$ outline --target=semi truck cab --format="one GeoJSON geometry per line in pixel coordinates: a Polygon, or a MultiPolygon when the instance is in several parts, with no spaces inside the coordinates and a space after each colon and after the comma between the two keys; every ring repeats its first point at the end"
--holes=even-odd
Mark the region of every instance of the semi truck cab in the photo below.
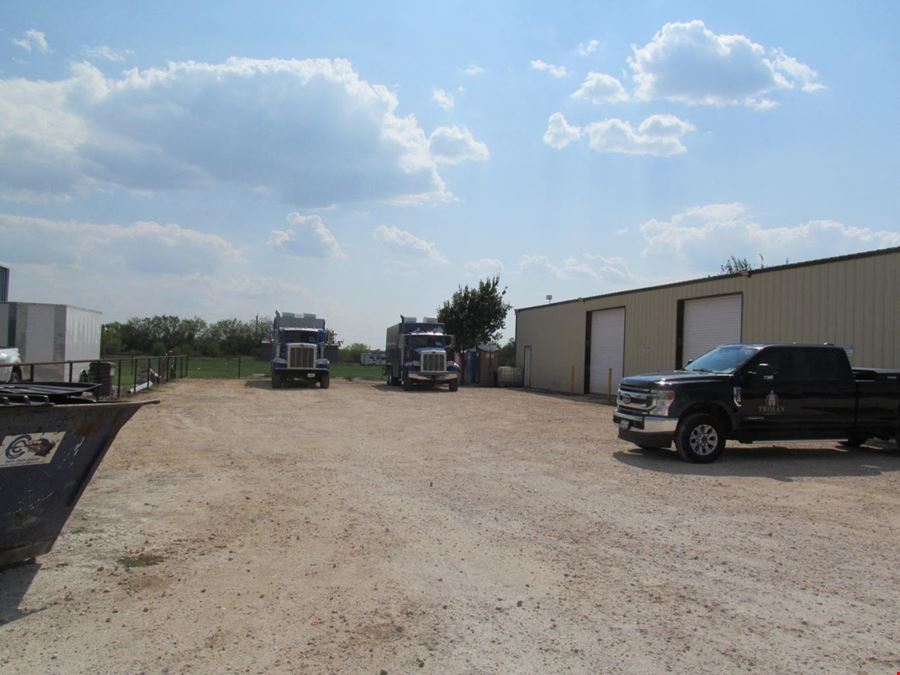
{"type": "Polygon", "coordinates": [[[330,362],[325,356],[327,337],[324,319],[318,318],[313,314],[298,315],[286,312],[282,313],[276,312],[272,335],[273,358],[271,364],[271,380],[272,388],[280,388],[283,383],[290,381],[316,381],[323,390],[330,387],[330,362]]]}
{"type": "Polygon", "coordinates": [[[384,369],[387,385],[402,385],[407,391],[418,385],[435,386],[439,384],[447,384],[450,391],[457,391],[459,382],[459,366],[448,358],[448,352],[454,345],[454,337],[446,333],[444,325],[435,318],[426,317],[422,322],[417,322],[415,317],[406,317],[401,314],[401,323],[388,327],[386,337],[386,363],[384,369]]]}

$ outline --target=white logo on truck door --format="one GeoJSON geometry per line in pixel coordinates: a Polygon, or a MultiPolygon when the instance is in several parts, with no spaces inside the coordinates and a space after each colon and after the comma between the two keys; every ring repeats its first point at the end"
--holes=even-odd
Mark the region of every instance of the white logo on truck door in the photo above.
{"type": "Polygon", "coordinates": [[[65,436],[65,432],[49,432],[45,433],[38,433],[7,435],[0,445],[0,469],[21,466],[41,464],[47,464],[51,462],[55,453],[65,436]]]}

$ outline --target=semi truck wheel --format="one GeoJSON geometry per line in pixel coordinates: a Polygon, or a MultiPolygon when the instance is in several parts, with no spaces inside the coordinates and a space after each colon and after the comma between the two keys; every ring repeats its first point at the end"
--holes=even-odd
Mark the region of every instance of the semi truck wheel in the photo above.
{"type": "Polygon", "coordinates": [[[326,373],[321,375],[319,380],[320,388],[323,389],[328,389],[330,386],[330,373],[326,373]]]}
{"type": "Polygon", "coordinates": [[[271,385],[272,389],[278,389],[282,387],[282,382],[280,374],[273,372],[271,376],[271,385]]]}
{"type": "Polygon", "coordinates": [[[453,380],[449,382],[449,391],[452,392],[456,392],[458,389],[458,381],[454,380],[453,380]]]}
{"type": "Polygon", "coordinates": [[[725,438],[723,424],[710,414],[694,414],[683,420],[678,426],[675,436],[675,444],[679,455],[682,459],[697,463],[709,463],[715,461],[725,448],[725,438]]]}
{"type": "Polygon", "coordinates": [[[412,383],[409,378],[407,373],[404,371],[402,375],[402,386],[405,391],[411,391],[413,387],[412,383]]]}

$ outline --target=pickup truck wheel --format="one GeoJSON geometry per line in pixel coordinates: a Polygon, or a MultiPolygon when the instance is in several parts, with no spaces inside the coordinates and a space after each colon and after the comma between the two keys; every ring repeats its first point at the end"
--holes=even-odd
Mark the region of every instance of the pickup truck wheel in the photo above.
{"type": "Polygon", "coordinates": [[[330,386],[330,373],[325,373],[320,377],[319,382],[321,389],[328,389],[330,386]]]}
{"type": "Polygon", "coordinates": [[[679,424],[675,437],[675,444],[679,455],[682,459],[697,463],[709,463],[715,461],[725,448],[725,437],[722,423],[713,416],[706,414],[696,414],[688,417],[679,424]]]}

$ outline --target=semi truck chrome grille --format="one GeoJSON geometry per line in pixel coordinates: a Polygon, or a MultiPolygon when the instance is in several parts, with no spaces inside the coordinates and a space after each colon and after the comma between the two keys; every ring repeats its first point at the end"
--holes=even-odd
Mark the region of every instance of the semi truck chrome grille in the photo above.
{"type": "Polygon", "coordinates": [[[617,393],[617,407],[622,410],[647,411],[651,409],[654,403],[652,395],[648,391],[628,388],[626,387],[620,387],[617,393]]]}
{"type": "Polygon", "coordinates": [[[315,368],[316,347],[312,345],[290,345],[288,353],[288,368],[315,368]]]}
{"type": "Polygon", "coordinates": [[[424,372],[444,372],[446,369],[446,353],[426,353],[422,355],[421,362],[421,370],[424,372]]]}

